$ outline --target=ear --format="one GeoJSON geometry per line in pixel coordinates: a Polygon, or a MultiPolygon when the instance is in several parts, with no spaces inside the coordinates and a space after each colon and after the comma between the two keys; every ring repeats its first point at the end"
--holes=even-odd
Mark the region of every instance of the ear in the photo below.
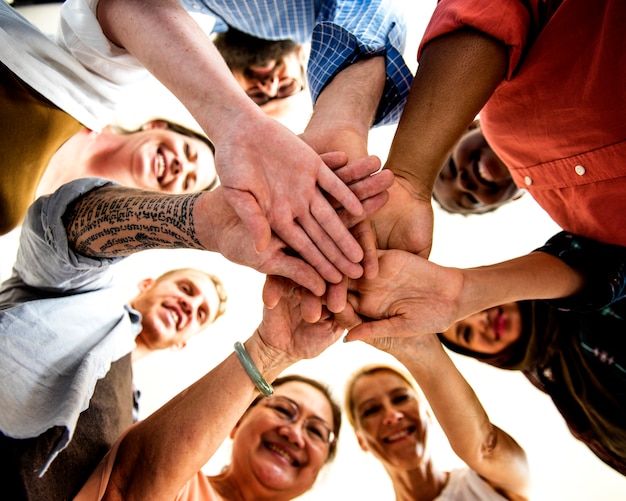
{"type": "Polygon", "coordinates": [[[229,435],[230,440],[231,439],[235,439],[234,438],[243,418],[244,417],[240,418],[232,429],[229,435]]]}
{"type": "Polygon", "coordinates": [[[299,45],[297,49],[297,53],[299,62],[302,64],[304,64],[306,60],[307,56],[307,52],[305,49],[304,45],[299,45]]]}
{"type": "Polygon", "coordinates": [[[138,283],[138,289],[142,292],[143,292],[148,289],[153,285],[154,281],[155,280],[151,278],[147,278],[142,280],[138,283]]]}
{"type": "Polygon", "coordinates": [[[479,118],[476,118],[468,127],[468,131],[469,131],[480,128],[480,123],[479,118]]]}
{"type": "Polygon", "coordinates": [[[359,445],[361,449],[365,452],[368,452],[369,450],[367,443],[360,433],[360,432],[357,431],[356,433],[356,437],[359,445]]]}
{"type": "Polygon", "coordinates": [[[169,127],[168,123],[164,120],[152,120],[147,122],[142,125],[141,130],[163,129],[167,129],[169,127]]]}
{"type": "Polygon", "coordinates": [[[173,351],[179,351],[183,349],[187,346],[187,343],[185,341],[181,341],[171,346],[170,349],[173,351]]]}

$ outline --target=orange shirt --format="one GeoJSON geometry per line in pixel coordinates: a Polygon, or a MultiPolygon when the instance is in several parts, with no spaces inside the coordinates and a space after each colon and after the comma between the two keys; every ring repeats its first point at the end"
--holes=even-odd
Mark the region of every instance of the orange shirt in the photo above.
{"type": "Polygon", "coordinates": [[[482,130],[488,142],[509,168],[517,185],[527,190],[562,229],[604,242],[626,246],[626,135],[626,31],[623,23],[626,16],[626,3],[622,0],[565,0],[561,2],[548,0],[501,0],[496,4],[479,0],[441,0],[426,31],[420,50],[429,40],[468,25],[506,43],[510,47],[508,73],[481,113],[482,130]]]}

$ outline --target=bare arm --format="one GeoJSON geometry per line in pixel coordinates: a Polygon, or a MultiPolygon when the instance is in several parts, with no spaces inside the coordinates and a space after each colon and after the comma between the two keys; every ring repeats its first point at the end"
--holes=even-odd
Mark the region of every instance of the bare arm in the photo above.
{"type": "Polygon", "coordinates": [[[349,189],[324,163],[317,153],[285,127],[265,115],[246,95],[236,82],[227,66],[210,40],[176,0],[164,0],[156,3],[145,0],[101,0],[98,6],[98,19],[105,33],[111,41],[125,48],[181,100],[216,146],[216,165],[226,198],[250,231],[257,250],[264,251],[271,241],[271,230],[316,268],[320,265],[320,274],[331,283],[339,281],[342,275],[359,276],[362,270],[358,264],[363,255],[360,246],[341,222],[321,191],[328,193],[353,215],[363,216],[363,207],[349,189]]]}
{"type": "Polygon", "coordinates": [[[504,77],[507,65],[507,50],[505,45],[479,32],[467,29],[436,38],[425,46],[406,106],[404,110],[393,140],[385,167],[393,171],[398,181],[390,194],[390,202],[373,217],[380,248],[405,249],[428,258],[432,242],[433,220],[431,198],[434,182],[452,147],[485,104],[504,77]]]}
{"type": "Polygon", "coordinates": [[[455,322],[484,309],[509,302],[531,299],[550,299],[570,296],[580,291],[586,282],[584,276],[554,256],[541,252],[536,252],[508,261],[492,265],[469,269],[463,269],[443,267],[405,251],[392,250],[381,253],[379,274],[374,280],[362,279],[349,286],[359,294],[349,295],[350,303],[357,312],[373,321],[363,323],[351,331],[347,338],[351,340],[386,337],[408,337],[445,331],[455,322]]]}
{"type": "Polygon", "coordinates": [[[386,75],[384,57],[379,56],[361,60],[349,66],[335,76],[318,97],[314,107],[312,116],[302,136],[305,141],[319,153],[331,151],[346,151],[350,161],[367,155],[367,143],[369,131],[374,121],[384,87],[386,75]]]}
{"type": "MultiPolygon", "coordinates": [[[[133,429],[122,441],[104,499],[109,501],[138,499],[171,500],[190,477],[197,473],[222,443],[258,392],[233,353],[215,368],[133,429]]],[[[318,324],[309,324],[301,320],[299,303],[294,297],[284,300],[273,310],[264,310],[263,321],[257,330],[245,343],[247,351],[265,378],[271,382],[284,370],[299,360],[316,356],[338,339],[343,330],[328,313],[318,324]]]]}
{"type": "Polygon", "coordinates": [[[371,344],[389,353],[399,360],[414,377],[422,390],[454,451],[466,464],[484,478],[494,487],[505,492],[510,499],[528,499],[530,492],[530,474],[525,452],[513,438],[492,423],[473,390],[462,376],[446,353],[435,335],[398,339],[379,339],[371,344]]]}

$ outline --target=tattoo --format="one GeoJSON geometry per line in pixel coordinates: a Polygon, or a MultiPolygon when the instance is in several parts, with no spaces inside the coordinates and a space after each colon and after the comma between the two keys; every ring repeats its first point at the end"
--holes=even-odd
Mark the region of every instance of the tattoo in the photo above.
{"type": "Polygon", "coordinates": [[[90,257],[100,258],[126,256],[143,250],[154,249],[194,248],[204,249],[196,234],[192,216],[194,205],[201,193],[178,195],[165,194],[115,186],[108,186],[92,190],[74,202],[65,213],[64,221],[70,245],[77,253],[90,257]]]}

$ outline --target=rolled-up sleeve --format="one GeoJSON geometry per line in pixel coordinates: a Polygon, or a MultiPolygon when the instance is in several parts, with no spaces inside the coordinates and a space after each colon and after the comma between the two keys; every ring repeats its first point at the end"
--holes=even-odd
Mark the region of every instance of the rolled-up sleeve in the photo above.
{"type": "Polygon", "coordinates": [[[394,2],[374,1],[342,1],[338,2],[328,2],[323,5],[312,35],[308,74],[312,97],[314,102],[330,80],[349,65],[361,59],[374,56],[384,56],[386,60],[386,78],[385,87],[375,121],[376,125],[392,124],[398,121],[407,98],[412,80],[412,75],[402,56],[406,40],[406,26],[400,11],[394,2]]]}
{"type": "Polygon", "coordinates": [[[559,258],[569,266],[581,272],[586,277],[586,283],[583,291],[577,295],[549,302],[554,306],[566,310],[587,311],[600,309],[626,298],[626,248],[620,246],[605,244],[567,232],[560,232],[536,251],[547,253],[559,258]]]}
{"type": "Polygon", "coordinates": [[[84,178],[64,185],[52,195],[41,197],[30,207],[22,227],[19,246],[14,267],[14,275],[17,274],[26,285],[50,291],[62,292],[101,288],[104,284],[99,280],[111,281],[107,267],[123,258],[101,259],[94,259],[76,253],[70,248],[63,220],[64,213],[74,201],[91,190],[105,185],[116,184],[104,179],[94,178],[84,178]]]}
{"type": "Polygon", "coordinates": [[[509,61],[507,75],[507,79],[511,78],[519,64],[531,37],[534,26],[533,15],[528,9],[525,2],[518,0],[500,0],[496,3],[482,0],[441,0],[437,6],[426,29],[418,50],[418,62],[421,56],[424,46],[436,38],[466,28],[470,28],[481,32],[507,45],[509,49],[509,61]]]}

